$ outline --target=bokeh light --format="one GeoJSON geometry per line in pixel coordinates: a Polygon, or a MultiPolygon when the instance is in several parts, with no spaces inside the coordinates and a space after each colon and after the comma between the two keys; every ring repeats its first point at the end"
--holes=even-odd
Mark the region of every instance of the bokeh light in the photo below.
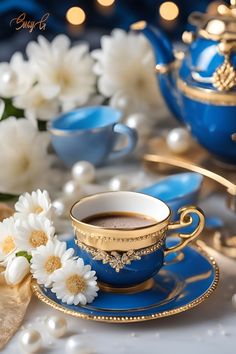
{"type": "Polygon", "coordinates": [[[101,5],[106,7],[109,6],[114,5],[112,4],[116,1],[114,0],[97,0],[97,2],[101,5]]]}
{"type": "Polygon", "coordinates": [[[167,2],[162,3],[159,9],[160,16],[165,20],[169,21],[173,21],[174,20],[178,17],[179,13],[179,9],[177,5],[173,2],[169,1],[165,1],[167,2]]]}
{"type": "Polygon", "coordinates": [[[86,15],[83,9],[79,7],[73,7],[69,9],[66,14],[66,18],[69,23],[73,25],[80,25],[85,22],[86,16],[86,15]]]}

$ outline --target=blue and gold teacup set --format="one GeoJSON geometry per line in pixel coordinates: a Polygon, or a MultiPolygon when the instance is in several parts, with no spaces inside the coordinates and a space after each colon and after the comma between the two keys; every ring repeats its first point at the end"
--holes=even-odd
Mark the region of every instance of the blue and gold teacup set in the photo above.
{"type": "Polygon", "coordinates": [[[197,246],[189,246],[190,242],[195,240],[201,233],[204,227],[205,219],[202,211],[194,206],[182,207],[179,211],[179,221],[172,221],[171,209],[162,200],[141,193],[124,191],[105,192],[83,198],[72,206],[70,214],[75,235],[68,243],[68,247],[73,247],[77,256],[81,257],[85,264],[90,264],[92,269],[96,271],[99,289],[98,296],[93,302],[86,305],[69,305],[59,300],[51,290],[37,285],[34,289],[35,294],[43,301],[58,310],[76,317],[104,322],[118,322],[123,323],[145,321],[172,315],[193,308],[209,297],[216,287],[219,279],[219,271],[214,259],[197,246]],[[113,218],[113,223],[119,215],[127,218],[140,219],[131,226],[97,224],[91,221],[96,220],[105,220],[108,215],[113,218]],[[140,220],[145,220],[144,224],[140,226],[140,220]],[[174,232],[174,236],[167,237],[174,232]]]}

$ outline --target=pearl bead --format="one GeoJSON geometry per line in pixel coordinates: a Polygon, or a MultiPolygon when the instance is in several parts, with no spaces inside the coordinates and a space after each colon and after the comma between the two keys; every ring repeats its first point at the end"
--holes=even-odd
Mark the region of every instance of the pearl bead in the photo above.
{"type": "Polygon", "coordinates": [[[90,350],[86,348],[85,344],[81,341],[81,336],[79,335],[73,335],[67,340],[66,347],[66,353],[71,354],[91,354],[91,352],[90,350]]]}
{"type": "Polygon", "coordinates": [[[62,317],[52,316],[51,318],[50,316],[47,322],[48,329],[51,335],[57,338],[64,336],[67,331],[67,323],[66,319],[62,317]]]}
{"type": "Polygon", "coordinates": [[[65,205],[62,199],[57,199],[53,201],[52,204],[53,207],[55,211],[55,214],[58,216],[62,216],[65,212],[65,205]]]}
{"type": "Polygon", "coordinates": [[[191,141],[191,138],[189,133],[186,129],[182,128],[176,128],[172,130],[171,130],[168,135],[166,139],[166,142],[170,150],[177,154],[180,153],[180,154],[187,151],[189,149],[191,141]]]}
{"type": "Polygon", "coordinates": [[[121,176],[113,177],[109,182],[109,189],[112,191],[127,190],[129,188],[129,184],[126,176],[125,176],[119,175],[121,176]]]}
{"type": "Polygon", "coordinates": [[[34,353],[38,351],[41,348],[42,340],[41,336],[39,332],[33,329],[27,329],[21,334],[19,339],[20,341],[20,345],[23,350],[29,353],[34,353]]]}
{"type": "Polygon", "coordinates": [[[86,161],[80,161],[76,163],[75,163],[72,168],[72,176],[75,181],[82,184],[84,183],[84,184],[93,182],[95,178],[95,169],[93,165],[90,162],[86,161]]]}
{"type": "Polygon", "coordinates": [[[69,197],[79,193],[80,189],[78,184],[75,181],[71,180],[67,182],[66,182],[64,186],[63,187],[63,192],[66,196],[70,196],[69,197]]]}
{"type": "Polygon", "coordinates": [[[135,113],[128,116],[128,117],[125,122],[128,127],[129,125],[129,127],[137,130],[139,135],[140,136],[144,136],[149,134],[151,130],[150,122],[148,122],[148,118],[146,114],[142,113],[135,113]]]}

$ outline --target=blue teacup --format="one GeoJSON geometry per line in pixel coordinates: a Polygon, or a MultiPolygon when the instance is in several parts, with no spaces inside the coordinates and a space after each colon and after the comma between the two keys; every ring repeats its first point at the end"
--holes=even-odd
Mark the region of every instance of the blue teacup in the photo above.
{"type": "Polygon", "coordinates": [[[69,167],[80,160],[86,160],[96,165],[100,165],[109,160],[120,158],[127,155],[135,148],[137,140],[137,135],[135,130],[119,122],[122,114],[120,111],[108,106],[95,106],[82,108],[63,114],[48,124],[48,128],[52,137],[52,144],[56,152],[63,162],[69,167]],[[126,146],[120,150],[114,150],[116,144],[120,135],[124,135],[128,137],[128,142],[126,146]]]}
{"type": "Polygon", "coordinates": [[[165,257],[171,253],[179,251],[200,234],[204,226],[204,216],[201,210],[191,206],[183,208],[179,211],[179,221],[171,222],[171,212],[168,206],[160,200],[140,193],[124,191],[101,193],[95,195],[83,198],[72,207],[71,212],[72,223],[75,230],[77,247],[77,255],[84,259],[85,264],[90,264],[93,270],[95,270],[99,281],[104,286],[124,288],[140,285],[145,286],[150,280],[163,266],[165,257]],[[147,218],[152,219],[151,224],[129,228],[109,227],[94,225],[89,222],[90,218],[99,215],[116,215],[119,214],[134,215],[147,218]],[[167,248],[166,241],[167,234],[169,230],[176,230],[179,237],[179,244],[167,248]],[[193,214],[198,219],[194,229],[189,233],[182,233],[183,228],[191,225],[193,221],[193,214]]]}

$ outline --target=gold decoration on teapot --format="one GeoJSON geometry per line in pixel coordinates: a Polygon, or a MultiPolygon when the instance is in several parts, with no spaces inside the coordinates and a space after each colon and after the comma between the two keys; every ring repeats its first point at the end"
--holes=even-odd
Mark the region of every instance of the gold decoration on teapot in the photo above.
{"type": "Polygon", "coordinates": [[[213,86],[219,90],[220,91],[228,91],[234,87],[236,86],[236,70],[234,66],[232,64],[230,59],[230,55],[236,48],[236,42],[232,41],[233,42],[227,42],[223,41],[219,44],[218,49],[219,47],[219,52],[224,55],[225,58],[223,64],[219,66],[216,70],[213,75],[213,86]]]}

